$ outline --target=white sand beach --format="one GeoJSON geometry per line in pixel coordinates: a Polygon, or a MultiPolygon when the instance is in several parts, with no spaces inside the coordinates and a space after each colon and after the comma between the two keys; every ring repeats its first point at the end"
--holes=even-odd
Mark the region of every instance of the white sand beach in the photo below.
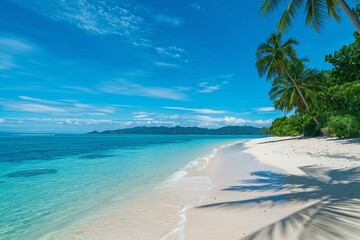
{"type": "Polygon", "coordinates": [[[286,138],[272,137],[248,141],[243,145],[239,144],[223,150],[211,161],[206,171],[215,186],[207,198],[195,207],[186,212],[187,220],[185,227],[185,238],[191,240],[204,239],[274,239],[278,240],[283,239],[289,240],[294,239],[360,239],[360,142],[356,140],[341,140],[314,138],[310,139],[300,138],[286,138]]]}
{"type": "Polygon", "coordinates": [[[342,239],[355,240],[360,238],[360,141],[354,140],[287,138],[272,137],[246,141],[216,149],[214,153],[182,178],[168,183],[140,197],[119,205],[115,205],[91,219],[63,232],[48,235],[45,239],[117,239],[152,240],[159,239],[166,240],[173,239],[206,240],[264,239],[289,240],[312,239],[342,239]]]}

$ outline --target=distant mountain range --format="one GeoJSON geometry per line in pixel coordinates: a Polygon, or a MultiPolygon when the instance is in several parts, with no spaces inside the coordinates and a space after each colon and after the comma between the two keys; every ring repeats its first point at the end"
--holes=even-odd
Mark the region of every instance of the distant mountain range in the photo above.
{"type": "Polygon", "coordinates": [[[212,129],[193,127],[182,127],[179,126],[175,127],[138,127],[122,129],[114,130],[108,130],[100,132],[95,130],[86,134],[183,134],[204,135],[265,135],[265,133],[261,131],[261,129],[256,127],[248,126],[229,126],[216,129],[212,129]]]}

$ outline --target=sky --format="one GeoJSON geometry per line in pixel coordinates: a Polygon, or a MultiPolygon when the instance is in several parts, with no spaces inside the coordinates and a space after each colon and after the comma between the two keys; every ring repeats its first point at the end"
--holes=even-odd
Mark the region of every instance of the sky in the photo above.
{"type": "MultiPolygon", "coordinates": [[[[259,1],[219,0],[159,0],[155,1],[145,0],[58,0],[1,0],[0,5],[0,131],[17,132],[80,133],[95,130],[115,129],[139,126],[192,126],[212,128],[237,125],[268,126],[275,118],[284,115],[279,111],[275,111],[268,96],[270,85],[265,79],[259,77],[255,67],[257,46],[276,30],[275,26],[280,16],[280,11],[266,17],[259,15],[259,1]]],[[[300,14],[285,38],[294,37],[301,43],[297,48],[298,56],[310,58],[309,67],[321,69],[332,68],[324,60],[324,56],[353,41],[354,28],[345,15],[340,24],[330,19],[320,33],[304,26],[304,17],[300,14]]]]}

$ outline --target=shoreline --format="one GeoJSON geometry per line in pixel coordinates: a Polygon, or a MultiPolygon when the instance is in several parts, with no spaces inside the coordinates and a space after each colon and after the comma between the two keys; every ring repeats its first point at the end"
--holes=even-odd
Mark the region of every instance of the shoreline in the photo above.
{"type": "Polygon", "coordinates": [[[287,239],[360,239],[360,233],[360,145],[358,141],[324,139],[288,138],[271,137],[246,141],[239,149],[232,147],[224,149],[211,162],[206,170],[215,185],[208,197],[201,203],[187,211],[187,223],[185,227],[186,239],[192,240],[201,239],[287,239]],[[332,230],[327,230],[324,226],[328,226],[332,230]]]}
{"type": "MultiPolygon", "coordinates": [[[[208,154],[190,162],[169,177],[165,182],[139,197],[115,205],[93,218],[67,230],[48,235],[43,239],[130,239],[143,240],[159,239],[163,240],[178,239],[196,240],[201,239],[215,240],[220,239],[269,239],[269,235],[274,239],[304,239],[303,235],[308,233],[325,223],[320,219],[314,226],[303,228],[309,219],[314,218],[313,211],[320,207],[329,208],[334,212],[340,206],[333,206],[332,199],[341,199],[347,206],[340,205],[344,214],[349,214],[346,209],[351,206],[354,212],[352,217],[343,220],[339,212],[337,216],[339,222],[332,227],[337,230],[321,239],[337,239],[334,235],[341,235],[343,239],[358,239],[360,226],[360,197],[359,187],[360,175],[360,144],[338,140],[269,137],[265,138],[237,140],[229,144],[218,145],[208,154]],[[338,193],[349,187],[351,196],[338,193]],[[345,231],[344,222],[348,223],[352,229],[345,231]],[[337,182],[342,182],[346,178],[346,185],[338,185],[337,182]]],[[[328,215],[327,221],[332,220],[328,215]]]]}
{"type": "Polygon", "coordinates": [[[245,140],[239,139],[235,139],[213,147],[210,152],[191,161],[171,175],[162,183],[150,190],[136,197],[120,202],[115,202],[110,206],[104,208],[99,212],[65,229],[47,234],[42,239],[124,239],[161,239],[165,240],[172,239],[184,239],[183,234],[183,230],[186,219],[185,212],[189,209],[197,204],[208,195],[208,191],[214,186],[208,176],[203,174],[206,167],[217,154],[219,150],[245,140]]]}

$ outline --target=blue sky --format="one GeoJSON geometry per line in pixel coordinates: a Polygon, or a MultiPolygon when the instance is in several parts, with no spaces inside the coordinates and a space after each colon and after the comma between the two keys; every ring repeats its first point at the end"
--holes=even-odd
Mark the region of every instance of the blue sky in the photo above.
{"type": "MultiPolygon", "coordinates": [[[[194,126],[214,128],[229,125],[242,125],[265,126],[283,113],[274,111],[268,97],[269,83],[259,77],[254,66],[256,47],[274,31],[280,12],[264,18],[258,14],[259,1],[217,0],[146,1],[88,0],[65,0],[61,1],[45,0],[2,0],[0,7],[0,131],[21,132],[81,132],[139,126],[194,126]]],[[[353,41],[352,35],[354,28],[346,17],[339,23],[330,20],[320,34],[304,26],[303,15],[299,19],[285,37],[294,37],[299,40],[298,55],[310,58],[310,67],[322,69],[331,67],[323,61],[325,55],[353,41]]]]}

